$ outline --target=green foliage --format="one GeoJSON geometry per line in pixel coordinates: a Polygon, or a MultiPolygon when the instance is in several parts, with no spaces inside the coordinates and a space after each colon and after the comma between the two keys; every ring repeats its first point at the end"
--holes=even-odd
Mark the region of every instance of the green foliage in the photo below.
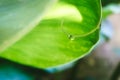
{"type": "Polygon", "coordinates": [[[120,3],[120,0],[101,0],[103,6],[105,6],[111,3],[120,3]]]}
{"type": "MultiPolygon", "coordinates": [[[[10,5],[7,4],[3,5],[3,7],[7,7],[5,5],[7,5],[11,7],[10,9],[4,9],[0,8],[0,10],[3,10],[4,15],[0,14],[4,18],[0,19],[0,30],[3,32],[0,32],[1,36],[1,39],[0,44],[3,48],[3,46],[8,47],[9,42],[11,44],[20,38],[20,40],[2,52],[1,57],[14,61],[19,63],[36,67],[41,68],[46,68],[53,67],[64,64],[69,62],[74,61],[84,56],[91,51],[91,50],[97,42],[99,38],[99,29],[101,17],[101,7],[100,0],[62,0],[58,1],[54,7],[49,11],[47,13],[37,27],[36,25],[43,15],[40,15],[44,13],[44,10],[48,9],[48,5],[49,6],[55,2],[54,0],[43,0],[45,1],[39,0],[29,1],[27,0],[27,4],[25,3],[21,5],[19,3],[19,8],[18,6],[17,8],[18,4],[17,4],[13,6],[11,5],[15,3],[16,0],[12,0],[10,5]],[[16,16],[8,17],[4,17],[10,13],[11,13],[12,9],[16,12],[16,16]],[[28,32],[29,32],[29,33],[21,39],[22,36],[28,32]],[[33,29],[30,33],[31,29],[33,29]],[[20,25],[21,27],[17,26],[20,25]],[[34,2],[35,4],[32,3],[34,2]]],[[[5,3],[4,0],[3,3],[5,3]]]]}

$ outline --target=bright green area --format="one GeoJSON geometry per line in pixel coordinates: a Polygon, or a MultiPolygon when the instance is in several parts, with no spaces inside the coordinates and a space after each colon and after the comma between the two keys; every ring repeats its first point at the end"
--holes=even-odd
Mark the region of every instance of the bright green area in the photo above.
{"type": "Polygon", "coordinates": [[[39,25],[35,27],[32,31],[20,40],[10,47],[4,51],[1,55],[1,57],[6,58],[13,61],[26,65],[28,65],[40,68],[46,68],[53,67],[67,63],[78,59],[86,55],[93,47],[97,42],[99,38],[99,30],[101,15],[101,7],[100,0],[60,0],[50,12],[48,12],[48,13],[40,23],[39,25]],[[67,10],[64,14],[64,9],[60,9],[67,4],[67,8],[65,9],[69,9],[68,11],[72,11],[74,13],[69,13],[71,16],[66,15],[67,11],[67,10]],[[74,36],[79,36],[74,39],[75,40],[70,40],[68,37],[69,34],[72,34],[74,36]],[[57,12],[59,12],[59,10],[63,10],[63,12],[61,12],[62,15],[58,14],[54,15],[57,12]],[[77,15],[81,19],[78,19],[77,15]],[[63,23],[61,26],[61,22],[63,21],[63,23]],[[75,15],[75,17],[74,18],[73,14],[75,15]],[[64,5],[60,7],[60,5],[64,5]],[[58,11],[55,10],[59,9],[58,10],[58,11]],[[64,30],[62,29],[63,27],[64,29],[64,30]],[[78,13],[79,11],[79,15],[78,13]],[[67,32],[67,36],[66,34],[67,32]]]}

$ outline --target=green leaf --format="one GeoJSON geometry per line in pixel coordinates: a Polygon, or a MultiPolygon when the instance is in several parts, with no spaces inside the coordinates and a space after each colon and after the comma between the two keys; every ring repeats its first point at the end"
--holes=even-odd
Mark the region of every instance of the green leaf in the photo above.
{"type": "Polygon", "coordinates": [[[101,7],[100,0],[60,0],[55,6],[44,18],[40,24],[36,27],[27,35],[12,46],[6,50],[1,54],[1,57],[6,58],[13,61],[18,62],[22,64],[28,65],[40,68],[47,68],[54,67],[60,65],[77,60],[77,59],[81,58],[86,55],[92,50],[99,39],[99,29],[101,17],[101,7]]]}
{"type": "Polygon", "coordinates": [[[4,50],[9,46],[18,40],[22,37],[37,25],[40,21],[44,13],[48,8],[48,7],[52,5],[56,0],[45,0],[41,2],[41,0],[33,0],[35,1],[31,0],[0,0],[0,52],[4,50]]]}

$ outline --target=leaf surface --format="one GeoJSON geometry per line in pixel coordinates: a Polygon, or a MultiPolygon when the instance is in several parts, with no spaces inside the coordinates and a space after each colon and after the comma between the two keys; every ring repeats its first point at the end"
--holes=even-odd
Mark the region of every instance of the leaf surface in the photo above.
{"type": "Polygon", "coordinates": [[[43,0],[45,1],[37,0],[32,1],[34,0],[0,0],[0,52],[4,50],[15,42],[21,38],[30,31],[39,23],[42,18],[43,14],[45,13],[48,8],[49,7],[56,1],[54,0],[43,0]]]}
{"type": "Polygon", "coordinates": [[[77,59],[81,58],[87,54],[92,50],[94,46],[97,42],[99,38],[99,29],[101,17],[101,7],[100,0],[60,0],[55,6],[44,18],[39,25],[34,28],[30,33],[6,50],[1,54],[1,57],[6,58],[13,61],[18,62],[22,64],[28,65],[40,68],[47,68],[54,67],[60,65],[77,60],[77,59]]]}

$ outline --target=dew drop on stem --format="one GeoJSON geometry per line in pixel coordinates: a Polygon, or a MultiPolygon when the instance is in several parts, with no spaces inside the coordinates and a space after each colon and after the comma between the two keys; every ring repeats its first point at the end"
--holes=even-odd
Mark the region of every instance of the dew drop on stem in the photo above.
{"type": "Polygon", "coordinates": [[[73,35],[68,35],[68,38],[73,41],[75,38],[73,35]]]}

